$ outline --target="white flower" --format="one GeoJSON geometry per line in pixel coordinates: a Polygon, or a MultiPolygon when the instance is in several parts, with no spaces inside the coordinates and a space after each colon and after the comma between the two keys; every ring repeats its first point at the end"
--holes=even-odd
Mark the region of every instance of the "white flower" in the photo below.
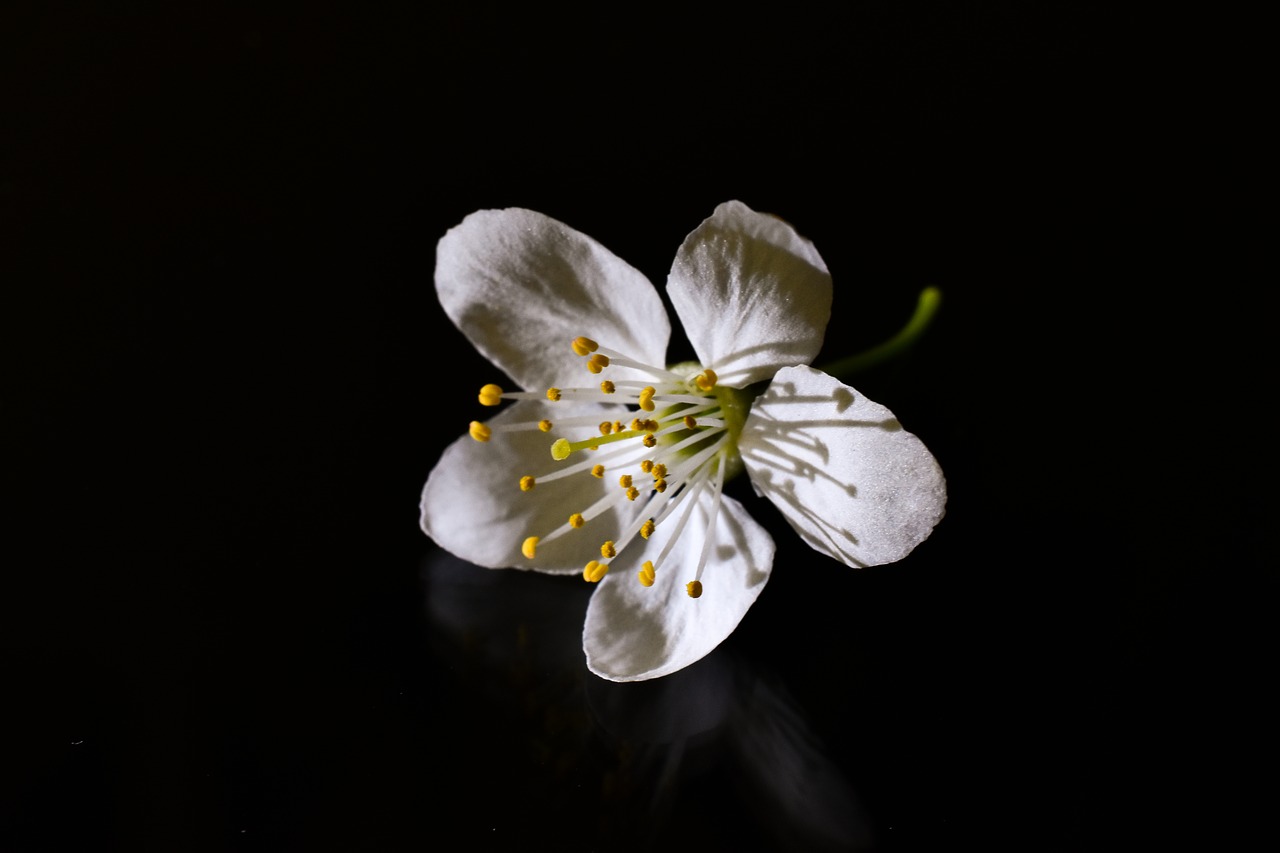
{"type": "Polygon", "coordinates": [[[725,479],[745,468],[757,493],[770,499],[811,548],[856,568],[898,561],[925,539],[944,513],[946,482],[925,444],[901,427],[890,411],[807,364],[818,354],[830,314],[831,278],[816,249],[784,222],[732,201],[721,205],[679,247],[666,290],[699,362],[667,367],[670,326],[660,295],[644,276],[592,239],[543,214],[521,209],[476,211],[439,241],[434,282],[447,314],[478,350],[520,386],[517,392],[486,384],[479,397],[484,405],[512,404],[447,448],[425,485],[421,505],[423,530],[443,548],[476,565],[582,574],[599,585],[588,607],[583,640],[588,666],[596,675],[620,682],[668,675],[704,657],[733,631],[769,579],[774,541],[737,501],[721,492],[725,479]],[[758,397],[748,388],[771,379],[758,397]]]}

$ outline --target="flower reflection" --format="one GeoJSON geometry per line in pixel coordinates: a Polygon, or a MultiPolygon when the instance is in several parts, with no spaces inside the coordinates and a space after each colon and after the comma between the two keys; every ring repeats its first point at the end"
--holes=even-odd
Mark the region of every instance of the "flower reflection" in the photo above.
{"type": "MultiPolygon", "coordinates": [[[[693,665],[660,680],[619,684],[590,676],[582,659],[564,639],[576,633],[591,590],[568,579],[537,578],[523,573],[474,572],[474,567],[442,550],[433,550],[421,571],[435,650],[465,678],[464,686],[483,692],[482,702],[502,709],[525,748],[510,761],[537,769],[524,805],[540,813],[559,843],[573,832],[575,844],[587,841],[627,849],[677,844],[682,850],[699,838],[708,840],[703,849],[760,849],[762,832],[772,837],[771,849],[815,851],[871,849],[870,822],[856,792],[778,676],[755,666],[724,646],[693,665]]],[[[546,839],[528,837],[528,843],[536,847],[546,839]]],[[[510,768],[492,768],[497,777],[510,768]]]]}

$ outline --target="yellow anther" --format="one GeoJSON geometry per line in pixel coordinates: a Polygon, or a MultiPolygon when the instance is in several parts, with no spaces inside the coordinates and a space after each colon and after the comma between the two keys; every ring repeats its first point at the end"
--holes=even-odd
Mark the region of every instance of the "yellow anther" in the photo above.
{"type": "Polygon", "coordinates": [[[647,411],[654,411],[655,405],[652,399],[656,392],[655,388],[651,386],[647,386],[639,393],[639,405],[642,410],[647,411]]]}
{"type": "Polygon", "coordinates": [[[574,513],[569,517],[568,524],[575,529],[583,527],[586,522],[584,516],[580,513],[574,513]]]}
{"type": "Polygon", "coordinates": [[[626,493],[628,500],[634,501],[638,497],[640,493],[638,489],[633,486],[626,489],[626,493]]]}
{"type": "Polygon", "coordinates": [[[650,587],[654,584],[655,578],[655,573],[653,565],[651,561],[645,561],[638,573],[638,578],[641,584],[646,587],[650,587]]]}
{"type": "Polygon", "coordinates": [[[583,576],[586,581],[594,583],[599,581],[608,572],[608,564],[593,560],[584,566],[583,576]]]}
{"type": "Polygon", "coordinates": [[[481,442],[486,442],[490,440],[492,434],[490,428],[484,424],[477,421],[472,421],[469,426],[469,432],[471,437],[475,440],[481,442]]]}
{"type": "Polygon", "coordinates": [[[480,390],[478,397],[480,404],[487,406],[497,406],[501,401],[502,390],[497,384],[486,384],[480,390]]]}
{"type": "Polygon", "coordinates": [[[652,463],[648,472],[651,473],[655,480],[663,479],[668,471],[667,466],[663,463],[652,463]]]}
{"type": "Polygon", "coordinates": [[[633,477],[629,474],[622,474],[619,479],[619,483],[622,488],[626,489],[632,487],[633,477]]]}
{"type": "Polygon", "coordinates": [[[538,422],[538,426],[539,430],[545,433],[550,431],[553,427],[552,421],[544,419],[538,422]]]}
{"type": "Polygon", "coordinates": [[[592,467],[590,474],[598,479],[603,477],[605,471],[605,467],[601,464],[598,464],[592,467]]]}
{"type": "Polygon", "coordinates": [[[601,382],[600,388],[603,394],[615,394],[616,388],[613,382],[609,380],[605,380],[601,382]]]}
{"type": "Polygon", "coordinates": [[[535,487],[536,483],[535,477],[530,475],[526,475],[520,478],[519,484],[522,491],[530,491],[535,487]]]}
{"type": "Polygon", "coordinates": [[[702,584],[697,579],[686,583],[686,589],[688,596],[695,599],[700,597],[702,593],[702,584]]]}
{"type": "Polygon", "coordinates": [[[654,463],[650,460],[646,459],[641,461],[640,466],[641,470],[645,473],[650,473],[654,467],[654,463]]]}
{"type": "Polygon", "coordinates": [[[599,374],[604,368],[608,367],[610,362],[608,357],[598,353],[594,353],[587,359],[587,369],[594,374],[599,374]]]}
{"type": "Polygon", "coordinates": [[[643,429],[649,432],[656,432],[660,427],[659,423],[653,419],[648,419],[643,422],[643,429]]]}
{"type": "Polygon", "coordinates": [[[583,336],[579,336],[573,340],[572,345],[573,351],[580,356],[585,356],[597,350],[598,344],[594,341],[583,336]]]}
{"type": "Polygon", "coordinates": [[[541,538],[536,536],[530,536],[523,541],[521,548],[522,554],[529,559],[534,559],[536,556],[536,547],[541,538]]]}
{"type": "Polygon", "coordinates": [[[547,399],[553,402],[558,402],[561,398],[561,390],[555,387],[549,387],[546,392],[547,399]]]}
{"type": "Polygon", "coordinates": [[[616,434],[624,431],[624,427],[621,421],[613,421],[613,430],[616,434]]]}
{"type": "Polygon", "coordinates": [[[715,387],[717,380],[717,375],[712,369],[706,369],[695,378],[695,383],[699,390],[706,392],[710,391],[715,387]]]}
{"type": "Polygon", "coordinates": [[[687,428],[693,430],[697,425],[697,421],[695,417],[688,415],[683,418],[683,421],[686,427],[687,428]]]}
{"type": "Polygon", "coordinates": [[[651,518],[646,520],[641,527],[639,532],[642,538],[648,539],[656,529],[655,521],[651,518]]]}
{"type": "Polygon", "coordinates": [[[559,438],[553,444],[551,450],[552,457],[558,461],[563,461],[571,454],[572,450],[570,443],[567,439],[559,438]]]}
{"type": "Polygon", "coordinates": [[[601,555],[605,558],[612,558],[616,556],[615,542],[611,540],[607,540],[601,546],[601,555]]]}
{"type": "Polygon", "coordinates": [[[599,429],[600,433],[606,435],[610,434],[613,430],[613,423],[608,421],[599,423],[599,429]]]}
{"type": "Polygon", "coordinates": [[[654,488],[657,492],[662,493],[666,490],[667,486],[667,482],[663,479],[657,479],[654,484],[654,488]]]}
{"type": "Polygon", "coordinates": [[[642,431],[644,427],[644,422],[637,418],[633,418],[630,425],[630,429],[637,432],[642,431]]]}
{"type": "Polygon", "coordinates": [[[651,448],[655,446],[657,442],[656,437],[651,433],[645,435],[642,441],[645,447],[651,448]]]}

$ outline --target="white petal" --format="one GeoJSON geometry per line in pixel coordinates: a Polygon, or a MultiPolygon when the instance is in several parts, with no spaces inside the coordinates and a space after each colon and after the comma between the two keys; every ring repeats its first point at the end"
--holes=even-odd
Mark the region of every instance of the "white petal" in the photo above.
{"type": "Polygon", "coordinates": [[[654,559],[665,540],[658,534],[650,539],[641,555],[627,549],[615,559],[588,607],[583,639],[589,669],[598,675],[611,681],[639,681],[670,674],[706,656],[733,632],[768,580],[775,547],[767,532],[734,500],[723,496],[716,523],[716,544],[701,579],[704,589],[701,598],[693,599],[686,594],[685,584],[693,578],[706,532],[706,501],[696,508],[679,541],[658,571],[654,586],[645,588],[635,574],[645,559],[654,559]]]}
{"type": "Polygon", "coordinates": [[[739,440],[739,448],[756,490],[771,500],[810,546],[851,566],[860,567],[898,561],[925,539],[944,514],[947,487],[940,467],[923,442],[902,428],[891,411],[820,371],[802,366],[780,370],[768,389],[754,403],[739,440]]]}
{"type": "MultiPolygon", "coordinates": [[[[555,434],[543,434],[535,428],[518,432],[495,432],[489,442],[479,442],[466,435],[449,445],[427,480],[421,500],[421,528],[442,547],[466,561],[489,568],[522,568],[554,573],[579,573],[607,536],[595,531],[615,531],[619,525],[614,509],[555,540],[539,546],[536,559],[530,562],[521,552],[521,545],[529,535],[544,536],[605,494],[609,482],[594,477],[586,471],[557,480],[539,483],[528,493],[518,487],[521,476],[548,474],[572,461],[556,462],[549,453],[555,434]]],[[[506,409],[487,423],[494,424],[598,412],[602,421],[618,411],[611,408],[523,401],[506,409]]]]}
{"type": "Polygon", "coordinates": [[[659,294],[646,277],[588,236],[538,212],[514,208],[474,212],[438,241],[435,275],[436,290],[446,313],[481,353],[527,390],[539,390],[552,385],[593,385],[581,358],[573,354],[570,344],[577,336],[589,336],[602,345],[662,367],[671,329],[659,294]]]}
{"type": "Polygon", "coordinates": [[[781,367],[809,363],[818,354],[831,313],[832,281],[825,264],[812,244],[781,219],[753,211],[736,200],[718,206],[714,213],[687,237],[676,256],[666,289],[702,366],[716,370],[721,382],[736,388],[769,378],[781,367]]]}

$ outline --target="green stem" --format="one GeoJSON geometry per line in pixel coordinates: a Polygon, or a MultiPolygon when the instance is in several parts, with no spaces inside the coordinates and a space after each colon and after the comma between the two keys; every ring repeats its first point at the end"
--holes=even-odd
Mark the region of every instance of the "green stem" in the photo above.
{"type": "Polygon", "coordinates": [[[914,314],[898,333],[888,340],[864,352],[838,360],[822,368],[825,373],[837,378],[847,377],[895,357],[909,348],[923,333],[938,310],[942,294],[936,287],[930,286],[921,291],[914,314]]]}

